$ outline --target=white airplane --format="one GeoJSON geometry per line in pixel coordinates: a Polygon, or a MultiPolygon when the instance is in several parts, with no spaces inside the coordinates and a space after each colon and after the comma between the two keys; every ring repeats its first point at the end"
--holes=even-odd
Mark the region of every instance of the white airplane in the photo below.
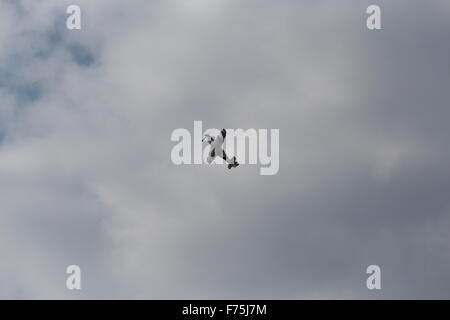
{"type": "Polygon", "coordinates": [[[202,142],[206,142],[211,145],[211,150],[207,159],[207,163],[211,164],[215,157],[219,156],[228,163],[228,169],[230,169],[238,166],[240,164],[236,161],[236,157],[231,158],[233,159],[228,158],[228,157],[222,147],[223,144],[226,136],[226,130],[222,128],[220,135],[214,138],[207,134],[203,137],[202,142]]]}

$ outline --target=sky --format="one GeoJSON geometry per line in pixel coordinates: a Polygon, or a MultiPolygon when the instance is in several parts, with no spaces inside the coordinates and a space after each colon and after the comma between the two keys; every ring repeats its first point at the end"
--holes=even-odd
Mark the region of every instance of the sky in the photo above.
{"type": "Polygon", "coordinates": [[[135,0],[0,0],[0,299],[375,299],[450,298],[450,151],[448,147],[450,108],[450,3],[445,0],[356,1],[190,0],[153,1],[135,0]],[[204,128],[280,129],[280,169],[277,175],[261,176],[257,165],[242,165],[230,171],[219,165],[173,165],[170,155],[175,143],[169,139],[175,128],[193,129],[193,120],[202,120],[204,128]],[[366,8],[373,3],[382,7],[382,31],[366,29],[366,8]],[[82,9],[82,30],[66,29],[66,7],[77,3],[82,9]],[[66,267],[79,264],[82,274],[82,290],[66,289],[66,267]],[[381,290],[366,289],[366,267],[373,264],[381,266],[381,290]]]}

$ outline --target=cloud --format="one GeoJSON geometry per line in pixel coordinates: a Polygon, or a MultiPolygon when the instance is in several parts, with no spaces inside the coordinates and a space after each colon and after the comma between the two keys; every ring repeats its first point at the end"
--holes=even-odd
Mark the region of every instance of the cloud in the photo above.
{"type": "Polygon", "coordinates": [[[3,1],[0,6],[0,157],[0,255],[0,298],[448,298],[450,286],[445,276],[450,263],[447,232],[449,223],[448,128],[448,44],[443,40],[450,26],[443,4],[424,5],[418,1],[408,2],[408,14],[404,14],[406,3],[382,1],[383,31],[365,30],[365,9],[369,3],[313,3],[262,1],[193,1],[164,2],[78,1],[82,9],[82,31],[65,30],[65,1],[3,1]],[[280,128],[280,172],[275,176],[260,176],[257,166],[242,166],[233,174],[219,166],[175,166],[170,162],[171,131],[181,127],[192,129],[193,121],[202,119],[205,127],[280,128]],[[83,288],[79,293],[65,290],[65,267],[77,263],[82,269],[83,288]],[[379,263],[382,270],[382,292],[368,291],[365,286],[366,266],[379,263]]]}

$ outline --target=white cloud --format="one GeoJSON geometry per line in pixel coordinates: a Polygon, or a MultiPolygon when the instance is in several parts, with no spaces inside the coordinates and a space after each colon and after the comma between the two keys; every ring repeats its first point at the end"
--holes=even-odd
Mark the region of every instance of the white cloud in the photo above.
{"type": "MultiPolygon", "coordinates": [[[[335,4],[328,11],[320,4],[205,1],[196,0],[171,2],[81,1],[84,28],[78,33],[59,29],[64,27],[64,2],[20,1],[23,12],[11,4],[2,3],[0,36],[1,58],[15,74],[15,86],[35,84],[41,89],[39,97],[18,104],[18,93],[4,87],[0,88],[0,133],[5,130],[5,137],[0,143],[0,193],[6,200],[0,202],[0,250],[5,262],[0,269],[0,280],[9,279],[0,293],[3,297],[235,298],[366,297],[359,284],[359,269],[367,260],[366,247],[383,263],[394,259],[401,270],[407,261],[395,257],[395,251],[409,248],[404,242],[386,252],[387,240],[376,240],[400,220],[412,219],[405,233],[420,230],[423,206],[436,214],[429,219],[439,219],[444,200],[426,193],[429,185],[445,191],[448,186],[422,167],[415,175],[424,184],[422,189],[407,189],[403,170],[414,170],[418,152],[423,162],[431,161],[423,154],[427,140],[404,139],[399,132],[383,126],[390,118],[390,112],[381,112],[371,99],[380,82],[373,58],[365,30],[357,30],[359,7],[335,4]],[[206,126],[280,128],[281,148],[281,173],[269,179],[260,177],[256,168],[242,166],[237,176],[218,166],[173,166],[170,160],[170,133],[177,127],[192,127],[192,120],[203,120],[206,126]],[[66,265],[79,263],[88,280],[79,296],[72,296],[63,288],[66,265]],[[76,43],[91,53],[95,63],[87,67],[76,63],[67,47],[76,43]],[[409,208],[403,200],[417,191],[417,203],[409,208]],[[25,65],[16,65],[12,57],[22,52],[25,65]],[[61,38],[53,43],[44,39],[55,32],[61,38]],[[393,190],[397,192],[398,202],[389,193],[393,190]],[[13,25],[20,16],[23,23],[13,25]]],[[[406,297],[412,284],[400,282],[388,296],[406,297]]],[[[397,241],[396,232],[388,233],[386,239],[397,241]]],[[[399,128],[411,129],[402,121],[399,128]]],[[[447,295],[447,289],[434,295],[447,295]]],[[[381,102],[383,93],[375,95],[381,102]]]]}

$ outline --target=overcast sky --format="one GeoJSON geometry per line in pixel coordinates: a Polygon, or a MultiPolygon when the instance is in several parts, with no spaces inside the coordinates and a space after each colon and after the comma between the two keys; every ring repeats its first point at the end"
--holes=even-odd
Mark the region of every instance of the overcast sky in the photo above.
{"type": "Polygon", "coordinates": [[[188,298],[310,299],[450,298],[450,124],[450,2],[446,0],[357,1],[237,0],[120,1],[116,0],[0,0],[0,298],[76,299],[83,298],[165,299],[188,298]],[[193,120],[202,120],[205,128],[280,128],[280,170],[276,176],[261,176],[257,165],[244,165],[229,171],[224,166],[174,165],[170,160],[172,131],[177,128],[193,129],[193,120]],[[382,6],[382,30],[370,31],[366,29],[366,7],[372,3],[382,6]],[[74,263],[82,269],[82,291],[67,291],[65,268],[74,263]],[[78,4],[82,10],[82,30],[66,30],[67,5],[78,4]],[[381,266],[381,290],[366,289],[366,267],[372,264],[381,266]]]}

